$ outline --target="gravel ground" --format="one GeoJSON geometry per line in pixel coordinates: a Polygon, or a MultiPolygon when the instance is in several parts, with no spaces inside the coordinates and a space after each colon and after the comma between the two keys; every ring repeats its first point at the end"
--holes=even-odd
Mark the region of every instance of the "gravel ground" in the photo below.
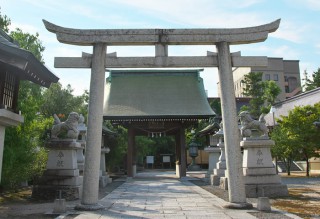
{"type": "Polygon", "coordinates": [[[320,177],[308,177],[310,178],[304,177],[291,177],[283,176],[282,178],[282,182],[283,184],[287,184],[288,188],[307,188],[320,189],[320,177]]]}
{"type": "MultiPolygon", "coordinates": [[[[22,218],[33,219],[43,219],[54,218],[58,215],[46,214],[44,213],[52,212],[53,206],[53,202],[45,203],[36,203],[29,200],[25,200],[23,201],[13,202],[1,204],[0,209],[0,219],[5,219],[9,218],[16,219],[22,218]]],[[[282,176],[282,182],[288,185],[288,188],[312,188],[312,189],[320,192],[320,177],[312,177],[308,178],[304,177],[292,177],[282,176]]],[[[228,193],[218,187],[209,185],[203,181],[198,178],[202,177],[196,177],[192,182],[215,195],[227,201],[228,201],[228,193]]],[[[125,179],[118,179],[109,184],[104,188],[99,190],[99,199],[101,199],[123,183],[125,179]]],[[[281,213],[274,211],[269,213],[263,212],[253,211],[252,214],[258,218],[270,218],[281,219],[279,218],[287,219],[291,218],[281,213]]],[[[80,202],[78,201],[67,202],[68,208],[72,208],[80,202]]],[[[256,203],[256,199],[249,199],[248,202],[256,203]]]]}
{"type": "MultiPolygon", "coordinates": [[[[52,214],[52,210],[54,206],[53,202],[47,202],[43,203],[35,202],[31,200],[20,200],[8,203],[1,204],[0,209],[0,219],[18,219],[22,218],[31,219],[46,219],[55,218],[59,215],[55,214],[52,214]]],[[[99,199],[101,199],[112,191],[119,186],[126,180],[118,179],[109,184],[104,188],[99,188],[99,199]]],[[[67,209],[73,209],[81,201],[77,200],[75,201],[67,201],[67,209]]]]}

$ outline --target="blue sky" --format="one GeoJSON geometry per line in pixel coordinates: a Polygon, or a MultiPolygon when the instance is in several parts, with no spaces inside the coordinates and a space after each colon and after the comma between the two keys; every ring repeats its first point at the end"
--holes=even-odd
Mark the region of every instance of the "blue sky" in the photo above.
{"type": "MultiPolygon", "coordinates": [[[[42,18],[63,27],[90,29],[129,28],[231,28],[255,26],[265,24],[281,18],[280,28],[276,32],[271,34],[265,42],[247,45],[231,46],[231,52],[241,51],[242,56],[257,56],[280,57],[287,60],[300,60],[301,76],[305,69],[310,74],[320,68],[320,0],[314,0],[222,0],[111,0],[3,0],[0,5],[2,15],[7,15],[12,21],[11,29],[18,27],[24,31],[32,34],[39,33],[40,39],[45,47],[44,58],[46,64],[59,78],[63,86],[70,84],[76,95],[83,93],[84,89],[89,89],[90,77],[90,69],[57,69],[53,68],[54,57],[80,57],[82,52],[92,52],[92,47],[82,47],[62,44],[57,41],[54,34],[47,31],[42,22],[42,18]]],[[[107,47],[108,53],[117,52],[118,56],[154,56],[154,47],[107,47]]],[[[206,55],[206,51],[215,51],[215,46],[169,46],[169,55],[206,55]]],[[[217,96],[217,88],[218,76],[216,68],[207,68],[201,74],[204,80],[205,88],[210,96],[217,96]]]]}

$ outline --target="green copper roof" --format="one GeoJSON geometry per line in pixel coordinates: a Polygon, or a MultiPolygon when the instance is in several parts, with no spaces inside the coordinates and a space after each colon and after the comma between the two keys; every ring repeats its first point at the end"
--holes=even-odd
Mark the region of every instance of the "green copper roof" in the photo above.
{"type": "Polygon", "coordinates": [[[208,118],[215,115],[209,105],[204,88],[203,81],[199,76],[199,70],[136,70],[132,71],[124,70],[111,71],[106,83],[105,91],[104,114],[105,119],[115,120],[138,119],[195,119],[208,118]]]}

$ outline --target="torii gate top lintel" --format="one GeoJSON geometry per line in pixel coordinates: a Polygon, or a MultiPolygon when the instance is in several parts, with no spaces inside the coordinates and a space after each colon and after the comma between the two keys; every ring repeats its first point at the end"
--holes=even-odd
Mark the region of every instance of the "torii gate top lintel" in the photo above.
{"type": "Polygon", "coordinates": [[[231,45],[253,43],[265,41],[268,37],[268,33],[274,32],[278,29],[280,22],[280,18],[270,23],[258,26],[242,28],[214,28],[192,29],[77,29],[62,27],[49,22],[45,20],[42,20],[47,30],[56,34],[58,41],[68,44],[89,46],[98,43],[104,43],[107,45],[153,45],[157,44],[176,45],[212,45],[221,42],[227,42],[231,45]]]}

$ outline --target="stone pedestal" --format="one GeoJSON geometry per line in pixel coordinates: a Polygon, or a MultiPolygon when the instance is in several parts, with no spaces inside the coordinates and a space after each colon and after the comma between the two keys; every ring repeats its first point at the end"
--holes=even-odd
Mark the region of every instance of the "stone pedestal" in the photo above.
{"type": "Polygon", "coordinates": [[[79,134],[77,142],[79,142],[81,146],[81,148],[77,150],[77,156],[78,168],[80,172],[81,176],[83,174],[84,168],[84,162],[85,158],[83,153],[86,145],[86,136],[87,128],[85,124],[84,123],[84,118],[81,113],[80,115],[81,121],[78,125],[77,128],[79,132],[79,134]]]}
{"type": "Polygon", "coordinates": [[[208,170],[206,176],[208,177],[213,173],[213,169],[215,168],[217,163],[218,163],[220,155],[220,148],[216,146],[212,146],[214,147],[208,147],[204,148],[204,151],[208,153],[209,155],[209,161],[208,170]]]}
{"type": "Polygon", "coordinates": [[[246,195],[248,198],[265,197],[279,197],[288,195],[288,190],[286,185],[281,184],[281,180],[280,176],[276,174],[276,170],[272,162],[271,152],[270,148],[274,145],[274,141],[267,138],[246,138],[240,142],[240,146],[244,148],[243,155],[243,172],[245,185],[246,195]]]}
{"type": "Polygon", "coordinates": [[[225,153],[225,149],[223,141],[216,145],[219,147],[220,151],[220,155],[218,163],[216,163],[216,167],[217,168],[213,169],[213,173],[210,177],[210,179],[211,185],[218,186],[220,185],[220,179],[221,177],[225,177],[226,166],[225,153]]]}
{"type": "Polygon", "coordinates": [[[109,176],[107,171],[106,170],[105,154],[108,153],[109,153],[110,149],[105,147],[103,147],[102,149],[101,147],[101,152],[100,165],[99,182],[99,187],[103,188],[104,187],[109,183],[113,182],[112,181],[112,180],[109,176]]]}
{"type": "Polygon", "coordinates": [[[82,184],[82,176],[79,175],[79,170],[77,164],[77,151],[80,147],[80,143],[73,139],[65,139],[63,140],[52,140],[48,142],[46,146],[50,150],[48,155],[47,168],[40,180],[38,184],[33,187],[32,196],[33,198],[45,200],[52,200],[57,199],[61,190],[61,198],[68,200],[74,200],[80,198],[80,192],[82,184]]]}
{"type": "Polygon", "coordinates": [[[77,160],[77,165],[80,172],[82,175],[84,168],[84,164],[85,158],[83,152],[85,147],[81,145],[85,145],[85,143],[83,144],[80,142],[79,142],[81,146],[80,148],[76,150],[77,160]]]}

